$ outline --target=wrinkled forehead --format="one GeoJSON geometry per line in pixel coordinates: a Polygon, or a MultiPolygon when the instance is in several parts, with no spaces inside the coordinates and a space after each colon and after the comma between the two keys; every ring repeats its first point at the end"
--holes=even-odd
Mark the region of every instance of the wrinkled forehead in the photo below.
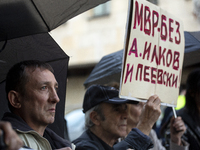
{"type": "Polygon", "coordinates": [[[27,66],[29,67],[26,66],[24,70],[26,74],[27,73],[30,73],[31,74],[35,71],[37,70],[42,72],[42,71],[46,70],[52,72],[53,74],[52,70],[49,69],[42,66],[38,67],[39,66],[27,66]]]}
{"type": "Polygon", "coordinates": [[[52,82],[56,84],[57,84],[57,82],[53,73],[49,70],[45,68],[37,67],[39,68],[26,68],[26,75],[29,82],[32,80],[34,82],[52,82]]]}

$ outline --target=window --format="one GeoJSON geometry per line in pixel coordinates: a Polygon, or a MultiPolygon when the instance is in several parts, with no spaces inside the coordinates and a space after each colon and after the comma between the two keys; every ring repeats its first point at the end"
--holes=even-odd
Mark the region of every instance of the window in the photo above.
{"type": "Polygon", "coordinates": [[[98,6],[93,9],[93,17],[96,17],[108,15],[110,14],[110,2],[107,2],[98,6]]]}
{"type": "Polygon", "coordinates": [[[146,0],[156,5],[158,4],[158,0],[146,0]]]}

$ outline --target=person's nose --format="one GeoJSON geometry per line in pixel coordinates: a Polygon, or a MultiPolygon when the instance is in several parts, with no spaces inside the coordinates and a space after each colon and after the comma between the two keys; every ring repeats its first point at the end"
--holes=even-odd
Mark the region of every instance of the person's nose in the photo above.
{"type": "Polygon", "coordinates": [[[127,109],[125,110],[123,110],[122,113],[122,119],[127,119],[128,115],[128,113],[127,109]]]}
{"type": "Polygon", "coordinates": [[[56,89],[53,88],[50,95],[50,99],[52,103],[58,103],[60,100],[57,94],[57,93],[56,89]]]}

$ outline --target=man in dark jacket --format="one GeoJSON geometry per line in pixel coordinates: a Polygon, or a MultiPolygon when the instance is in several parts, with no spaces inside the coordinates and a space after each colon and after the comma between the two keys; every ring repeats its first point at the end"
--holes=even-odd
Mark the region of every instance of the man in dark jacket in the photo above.
{"type": "Polygon", "coordinates": [[[25,146],[35,149],[40,150],[46,150],[64,148],[67,150],[71,150],[71,143],[63,139],[57,135],[51,130],[47,128],[48,125],[54,122],[55,117],[56,105],[59,101],[57,93],[58,84],[54,76],[52,67],[48,64],[43,62],[32,60],[34,61],[25,61],[18,63],[11,68],[8,73],[6,79],[6,90],[10,112],[4,114],[3,120],[11,123],[13,128],[22,140],[25,146]]]}
{"type": "Polygon", "coordinates": [[[115,88],[111,87],[104,86],[98,85],[94,85],[89,87],[85,94],[83,105],[83,111],[85,114],[85,120],[87,129],[80,137],[73,141],[76,146],[76,150],[122,150],[133,149],[138,150],[136,149],[145,150],[150,148],[153,146],[152,142],[148,136],[154,124],[158,118],[161,112],[160,107],[160,99],[155,95],[150,97],[144,106],[140,121],[138,124],[137,128],[133,128],[127,137],[121,142],[117,143],[118,138],[126,136],[127,122],[127,107],[126,103],[131,102],[131,101],[126,99],[122,99],[118,97],[119,93],[115,88]]]}

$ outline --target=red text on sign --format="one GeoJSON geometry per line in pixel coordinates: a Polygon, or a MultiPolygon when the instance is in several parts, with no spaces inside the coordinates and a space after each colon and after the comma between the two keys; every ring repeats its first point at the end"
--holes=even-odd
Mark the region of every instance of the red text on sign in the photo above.
{"type": "Polygon", "coordinates": [[[157,29],[157,33],[161,32],[160,33],[159,35],[161,40],[164,41],[168,40],[168,41],[173,43],[174,41],[176,44],[180,44],[181,40],[180,28],[180,24],[179,22],[174,20],[171,18],[167,18],[164,14],[160,14],[155,10],[151,10],[148,6],[144,6],[142,3],[139,7],[139,5],[138,1],[135,1],[135,8],[133,24],[133,29],[135,29],[139,26],[140,31],[144,31],[144,32],[146,35],[154,37],[156,29],[157,29]],[[173,38],[172,35],[173,31],[175,35],[173,38]],[[159,18],[160,20],[160,25],[159,22],[159,18]]]}

